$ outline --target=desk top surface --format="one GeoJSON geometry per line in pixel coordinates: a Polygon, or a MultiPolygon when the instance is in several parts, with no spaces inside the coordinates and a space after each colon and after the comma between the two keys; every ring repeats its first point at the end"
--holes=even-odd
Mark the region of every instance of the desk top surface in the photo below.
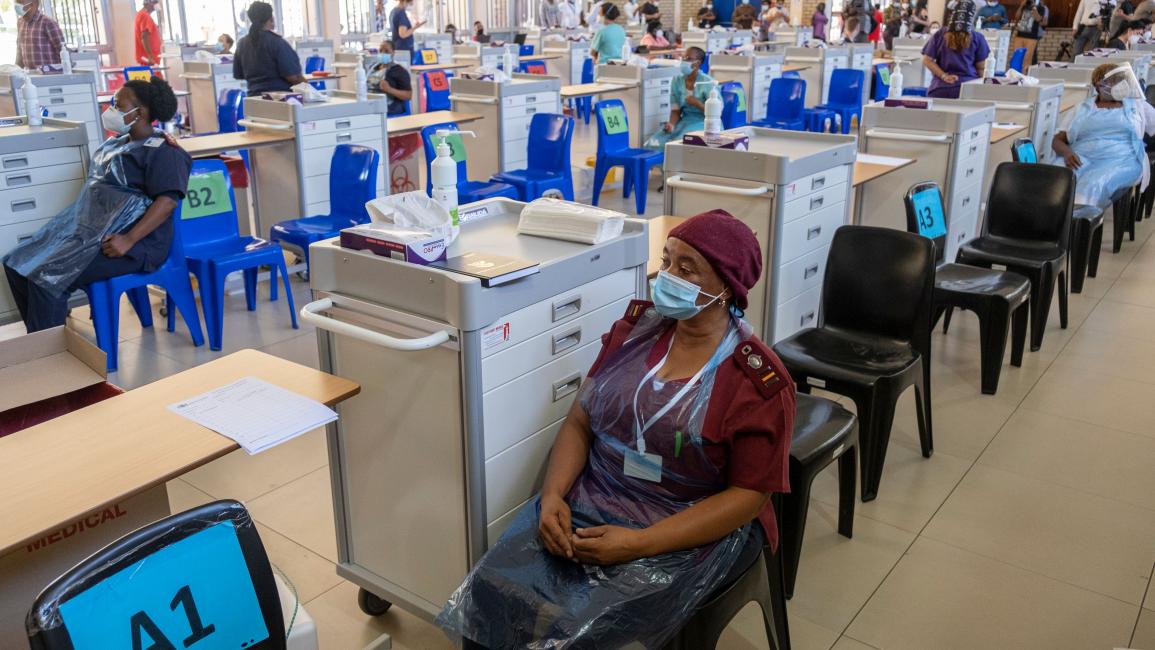
{"type": "Polygon", "coordinates": [[[896,164],[856,160],[854,170],[853,185],[857,187],[885,175],[898,170],[915,163],[917,159],[907,159],[896,159],[896,164]],[[898,160],[903,162],[897,163],[898,160]]]}
{"type": "Polygon", "coordinates": [[[1027,129],[1027,125],[1019,125],[1009,128],[993,125],[991,130],[990,143],[994,144],[1021,133],[1027,129]]]}
{"type": "Polygon", "coordinates": [[[482,119],[482,115],[473,113],[450,111],[434,111],[431,112],[388,118],[387,123],[388,135],[393,136],[416,132],[428,126],[448,122],[461,124],[482,119]]]}
{"type": "Polygon", "coordinates": [[[1061,100],[1060,109],[1060,113],[1065,112],[1077,106],[1085,98],[1077,96],[1075,93],[1064,93],[1061,100]]]}
{"type": "Polygon", "coordinates": [[[784,64],[781,72],[792,72],[801,71],[810,68],[811,66],[807,64],[792,64],[784,64]]]}
{"type": "Polygon", "coordinates": [[[438,63],[436,64],[422,64],[410,66],[410,71],[416,73],[438,70],[453,70],[467,68],[472,66],[472,64],[466,63],[438,63]]]}
{"type": "Polygon", "coordinates": [[[518,57],[521,62],[532,61],[536,61],[555,60],[561,58],[561,54],[538,54],[536,55],[531,55],[518,57]]]}
{"type": "Polygon", "coordinates": [[[562,86],[560,90],[560,96],[563,98],[570,98],[595,95],[597,94],[618,92],[635,87],[635,84],[600,83],[596,82],[594,83],[579,84],[562,86]]]}
{"type": "Polygon", "coordinates": [[[360,392],[358,384],[255,350],[243,350],[0,439],[0,522],[0,555],[84,514],[142,492],[239,448],[234,441],[169,411],[167,406],[250,375],[332,406],[360,392]]]}
{"type": "Polygon", "coordinates": [[[257,130],[223,133],[179,139],[177,141],[193,158],[215,155],[223,152],[276,144],[293,140],[295,136],[292,131],[283,131],[257,130]]]}

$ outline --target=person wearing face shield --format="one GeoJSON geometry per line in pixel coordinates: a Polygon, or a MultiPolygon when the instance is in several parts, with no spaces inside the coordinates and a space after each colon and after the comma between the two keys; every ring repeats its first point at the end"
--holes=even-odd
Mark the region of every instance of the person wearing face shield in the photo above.
{"type": "Polygon", "coordinates": [[[555,440],[539,496],[526,504],[449,600],[436,622],[466,648],[663,648],[711,594],[750,566],[762,544],[775,548],[779,539],[770,494],[788,489],[787,472],[795,406],[795,387],[779,359],[740,316],[761,274],[762,253],[751,228],[723,210],[692,216],[670,232],[651,293],[653,302],[635,301],[602,339],[602,349],[555,440]]]}
{"type": "Polygon", "coordinates": [[[947,30],[939,30],[932,35],[922,50],[923,62],[935,77],[927,93],[931,97],[958,99],[960,92],[960,84],[983,76],[986,61],[990,53],[990,48],[983,35],[973,30],[975,19],[975,6],[972,0],[960,0],[951,15],[947,30]]]}
{"type": "Polygon", "coordinates": [[[1130,66],[1107,63],[1099,66],[1093,71],[1091,81],[1097,94],[1079,105],[1068,129],[1055,135],[1052,144],[1056,157],[1055,164],[1064,164],[1076,173],[1075,203],[1106,207],[1118,192],[1139,184],[1145,188],[1149,181],[1149,168],[1143,137],[1155,135],[1155,110],[1145,100],[1143,91],[1130,66]]]}
{"type": "Polygon", "coordinates": [[[689,47],[685,50],[681,64],[680,75],[673,79],[671,85],[671,110],[669,120],[643,142],[644,148],[663,152],[666,144],[671,141],[680,142],[686,133],[703,129],[705,125],[704,118],[705,104],[715,81],[700,69],[705,59],[705,51],[696,47],[689,47]]]}
{"type": "Polygon", "coordinates": [[[29,333],[65,324],[70,294],[97,281],[126,274],[155,271],[167,260],[173,236],[172,216],[186,192],[192,163],[191,157],[170,138],[154,129],[153,123],[171,121],[177,109],[176,97],[168,83],[154,76],[150,81],[130,80],[116,92],[111,106],[100,116],[103,129],[113,134],[92,154],[88,179],[76,200],[4,257],[4,269],[13,297],[29,333]]]}
{"type": "Polygon", "coordinates": [[[44,65],[60,65],[60,52],[64,42],[64,36],[58,23],[42,11],[40,0],[17,0],[14,6],[18,18],[17,37],[16,65],[25,69],[39,69],[44,65]]]}

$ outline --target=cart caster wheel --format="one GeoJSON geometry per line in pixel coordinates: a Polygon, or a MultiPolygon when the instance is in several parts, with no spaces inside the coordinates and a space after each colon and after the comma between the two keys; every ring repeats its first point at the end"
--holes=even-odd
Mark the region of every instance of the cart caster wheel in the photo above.
{"type": "Polygon", "coordinates": [[[391,603],[362,588],[358,593],[358,606],[365,614],[375,617],[380,616],[387,612],[391,607],[391,603]]]}
{"type": "Polygon", "coordinates": [[[306,271],[301,271],[296,273],[297,277],[304,282],[309,282],[309,273],[306,271]]]}

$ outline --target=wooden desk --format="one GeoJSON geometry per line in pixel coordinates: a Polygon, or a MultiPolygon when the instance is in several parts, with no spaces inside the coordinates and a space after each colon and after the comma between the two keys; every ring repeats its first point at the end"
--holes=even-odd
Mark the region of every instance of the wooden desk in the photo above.
{"type": "Polygon", "coordinates": [[[993,145],[1011,137],[1021,133],[1027,129],[1027,125],[1017,125],[1012,128],[1004,128],[999,126],[993,125],[991,130],[990,143],[993,145]]]}
{"type": "Polygon", "coordinates": [[[282,131],[255,129],[255,130],[230,133],[221,133],[210,135],[177,139],[178,144],[194,158],[215,156],[226,151],[235,151],[241,149],[249,149],[264,146],[269,146],[294,140],[296,136],[292,130],[282,131]]]}
{"type": "Polygon", "coordinates": [[[387,118],[387,130],[390,137],[415,133],[428,126],[449,122],[461,124],[479,120],[483,118],[479,114],[451,111],[436,111],[416,114],[404,116],[387,118]]]}
{"type": "Polygon", "coordinates": [[[411,73],[415,74],[425,72],[437,70],[453,70],[471,67],[471,64],[463,63],[441,63],[437,64],[430,64],[412,65],[410,68],[411,73]]]}
{"type": "Polygon", "coordinates": [[[634,84],[596,83],[591,83],[562,86],[560,90],[560,96],[563,100],[600,94],[605,94],[623,91],[635,87],[634,84]]]}
{"type": "Polygon", "coordinates": [[[1073,108],[1083,101],[1083,98],[1076,96],[1075,93],[1069,93],[1064,92],[1060,106],[1060,112],[1064,113],[1073,108]]]}
{"type": "Polygon", "coordinates": [[[885,58],[877,57],[872,60],[872,64],[876,65],[881,64],[885,64],[890,65],[896,62],[893,58],[885,58]]]}
{"type": "Polygon", "coordinates": [[[323,82],[332,80],[334,81],[345,77],[346,75],[342,74],[333,73],[319,76],[315,74],[311,74],[305,75],[305,79],[310,82],[319,81],[323,82]]]}
{"type": "Polygon", "coordinates": [[[667,216],[656,217],[648,221],[649,260],[647,264],[647,273],[648,277],[656,276],[660,269],[664,247],[670,231],[678,225],[685,221],[687,217],[667,216]]]}
{"type": "Polygon", "coordinates": [[[14,549],[82,515],[147,490],[239,448],[235,442],[169,411],[167,406],[251,375],[332,406],[360,392],[358,384],[255,350],[243,350],[0,439],[0,521],[0,555],[14,549]]]}
{"type": "Polygon", "coordinates": [[[805,64],[787,64],[782,66],[782,72],[796,72],[801,71],[807,69],[812,66],[805,64]]]}
{"type": "Polygon", "coordinates": [[[522,56],[518,58],[520,62],[533,61],[543,61],[561,59],[561,54],[543,54],[539,55],[522,56]]]}
{"type": "Polygon", "coordinates": [[[884,164],[873,162],[856,161],[854,169],[853,184],[856,188],[866,183],[915,163],[916,159],[900,159],[904,161],[900,164],[884,164]]]}

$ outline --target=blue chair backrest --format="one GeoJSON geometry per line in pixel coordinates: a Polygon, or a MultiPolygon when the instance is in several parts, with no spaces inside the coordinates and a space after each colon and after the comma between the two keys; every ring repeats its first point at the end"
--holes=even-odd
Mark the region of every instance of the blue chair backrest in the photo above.
{"type": "Polygon", "coordinates": [[[570,146],[573,130],[573,119],[560,114],[538,113],[533,116],[531,121],[528,140],[528,169],[564,173],[568,170],[570,146]]]}
{"type": "Polygon", "coordinates": [[[1024,64],[1025,62],[1026,48],[1016,48],[1012,54],[1008,67],[1012,68],[1021,73],[1023,72],[1024,64]]]}
{"type": "Polygon", "coordinates": [[[710,54],[706,53],[704,57],[703,61],[700,67],[700,71],[703,73],[709,73],[710,65],[710,54]]]}
{"type": "Polygon", "coordinates": [[[597,155],[607,155],[628,149],[630,133],[628,127],[628,119],[624,104],[621,99],[608,99],[597,102],[594,107],[598,129],[597,138],[597,155]]]}
{"type": "Polygon", "coordinates": [[[546,65],[540,61],[522,61],[519,66],[519,72],[526,74],[546,75],[547,73],[546,65]]]}
{"type": "Polygon", "coordinates": [[[368,214],[365,208],[365,204],[376,197],[380,154],[375,149],[359,145],[341,144],[336,147],[331,161],[329,182],[330,198],[330,214],[358,220],[368,220],[368,214]]]}
{"type": "Polygon", "coordinates": [[[873,66],[873,72],[874,84],[872,98],[875,101],[880,101],[885,99],[889,93],[889,89],[890,71],[889,64],[882,63],[873,66]]]}
{"type": "Polygon", "coordinates": [[[936,264],[942,262],[945,255],[945,245],[948,232],[947,220],[944,211],[941,191],[937,183],[928,181],[915,184],[909,189],[904,198],[907,218],[907,231],[930,239],[934,242],[936,264]]]}
{"type": "Polygon", "coordinates": [[[135,79],[149,80],[153,75],[153,71],[151,66],[129,66],[123,68],[123,75],[126,82],[135,79]]]}
{"type": "Polygon", "coordinates": [[[58,577],[36,597],[26,622],[31,631],[30,646],[42,650],[81,648],[142,647],[141,641],[147,637],[148,647],[208,646],[268,650],[285,647],[285,625],[274,575],[251,514],[240,503],[229,500],[210,503],[157,521],[115,540],[58,577]]]}
{"type": "Polygon", "coordinates": [[[583,61],[582,68],[582,74],[581,83],[585,84],[588,83],[593,83],[594,79],[594,66],[592,58],[587,58],[583,61]]]}
{"type": "Polygon", "coordinates": [[[318,71],[324,70],[326,62],[324,57],[318,55],[314,55],[306,58],[305,73],[308,74],[318,71]]]}
{"type": "Polygon", "coordinates": [[[442,70],[433,70],[421,74],[421,79],[425,96],[426,111],[447,110],[451,109],[450,93],[448,81],[449,74],[442,70]]]}
{"type": "Polygon", "coordinates": [[[521,44],[519,47],[519,56],[530,56],[534,55],[534,45],[521,44]]]}
{"type": "MultiPolygon", "coordinates": [[[[426,166],[426,192],[430,194],[432,189],[431,178],[431,165],[436,156],[436,145],[440,140],[436,136],[436,132],[443,129],[453,131],[460,131],[456,123],[449,122],[427,126],[421,129],[421,134],[426,166]]],[[[451,143],[451,147],[455,144],[462,147],[457,164],[457,182],[459,186],[468,180],[467,162],[465,154],[464,143],[451,143]]],[[[456,139],[460,141],[460,136],[456,139]]]]}
{"type": "Polygon", "coordinates": [[[1028,138],[1021,138],[1016,140],[1012,145],[1012,162],[1038,163],[1037,151],[1032,140],[1028,138]]]}
{"type": "Polygon", "coordinates": [[[219,127],[218,131],[224,134],[239,131],[238,116],[243,107],[244,91],[235,88],[223,90],[220,95],[217,114],[219,127]]]}
{"type": "Polygon", "coordinates": [[[740,82],[732,81],[721,84],[720,91],[723,101],[722,123],[724,129],[738,128],[747,124],[747,102],[744,88],[740,82]]]}
{"type": "Polygon", "coordinates": [[[437,49],[425,48],[415,50],[412,54],[411,59],[411,65],[434,65],[440,62],[437,49]]]}
{"type": "Polygon", "coordinates": [[[787,78],[786,77],[771,80],[769,95],[769,103],[770,119],[781,119],[794,120],[803,117],[805,105],[806,82],[798,78],[787,78]]]}
{"type": "Polygon", "coordinates": [[[832,71],[829,94],[827,104],[844,105],[862,106],[862,86],[864,82],[864,72],[857,69],[841,68],[832,71]]]}
{"type": "Polygon", "coordinates": [[[193,247],[221,241],[232,241],[239,237],[239,232],[234,195],[227,166],[221,159],[195,159],[191,170],[187,195],[181,202],[180,228],[184,246],[193,247]]]}

